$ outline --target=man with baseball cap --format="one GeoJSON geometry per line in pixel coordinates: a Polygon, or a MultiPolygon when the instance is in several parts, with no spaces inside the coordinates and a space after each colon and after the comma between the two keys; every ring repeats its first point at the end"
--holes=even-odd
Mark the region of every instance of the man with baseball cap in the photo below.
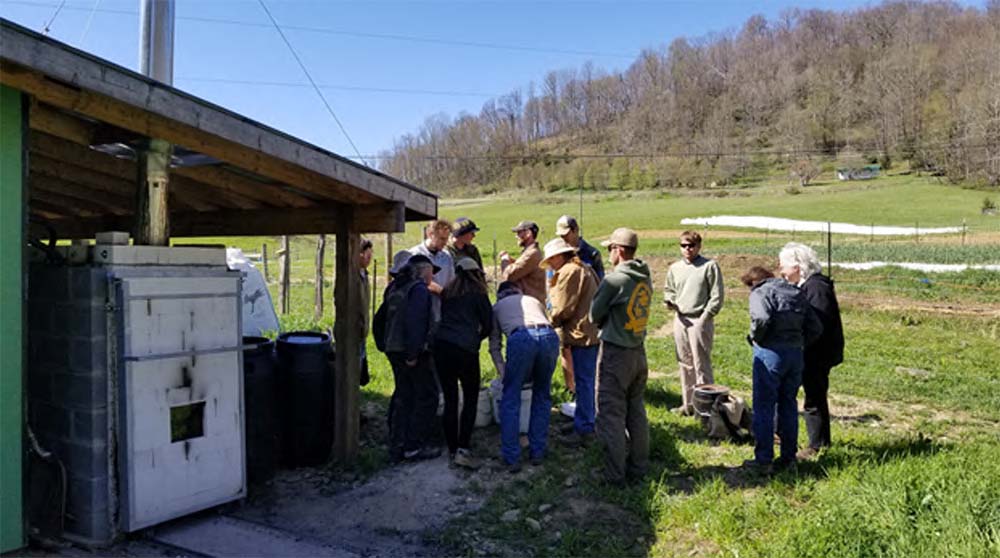
{"type": "Polygon", "coordinates": [[[649,429],[644,406],[644,392],[649,374],[644,344],[652,298],[650,271],[645,263],[635,258],[638,242],[638,235],[629,228],[619,228],[601,245],[608,248],[613,269],[600,283],[590,310],[590,319],[599,327],[600,348],[597,367],[597,398],[596,433],[605,449],[605,481],[620,486],[629,478],[640,479],[647,471],[649,451],[649,429]]]}
{"type": "Polygon", "coordinates": [[[474,221],[466,217],[461,217],[455,220],[453,224],[454,228],[448,250],[454,262],[458,262],[463,258],[470,258],[475,261],[481,270],[484,269],[483,264],[479,250],[472,242],[479,230],[474,221]]]}
{"type": "Polygon", "coordinates": [[[561,238],[556,238],[546,244],[542,264],[552,270],[554,277],[549,290],[550,308],[550,319],[559,337],[563,351],[569,351],[573,365],[572,370],[576,399],[572,435],[564,441],[571,446],[587,445],[594,436],[595,400],[595,377],[599,343],[596,326],[591,321],[589,315],[590,307],[597,289],[598,281],[592,268],[581,261],[575,248],[561,238]]]}
{"type": "Polygon", "coordinates": [[[500,280],[512,282],[516,284],[524,295],[532,296],[540,301],[544,305],[546,301],[545,271],[540,267],[542,252],[538,249],[537,236],[539,229],[535,222],[524,220],[510,230],[517,235],[519,244],[523,251],[517,259],[513,260],[506,250],[499,254],[501,265],[500,280]]]}
{"type": "Polygon", "coordinates": [[[592,267],[597,275],[598,281],[604,278],[604,271],[603,262],[600,251],[585,241],[580,234],[578,222],[573,216],[567,215],[563,215],[558,220],[556,224],[556,234],[577,250],[577,255],[582,262],[592,267]]]}

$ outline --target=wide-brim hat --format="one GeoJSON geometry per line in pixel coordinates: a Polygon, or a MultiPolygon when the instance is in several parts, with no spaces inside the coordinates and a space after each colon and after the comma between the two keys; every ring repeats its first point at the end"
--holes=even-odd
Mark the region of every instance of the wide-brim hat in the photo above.
{"type": "Polygon", "coordinates": [[[577,249],[569,244],[561,238],[556,238],[549,241],[544,247],[544,256],[540,263],[540,267],[546,267],[550,259],[555,256],[566,253],[576,253],[577,249]]]}
{"type": "Polygon", "coordinates": [[[605,247],[612,245],[622,246],[632,248],[637,248],[638,244],[638,235],[634,230],[623,227],[614,230],[609,239],[601,242],[601,245],[605,247]]]}
{"type": "Polygon", "coordinates": [[[424,263],[431,265],[435,274],[441,271],[441,267],[435,264],[430,258],[423,254],[414,254],[408,260],[407,264],[414,265],[424,263]]]}
{"type": "Polygon", "coordinates": [[[454,221],[454,227],[453,236],[458,237],[471,232],[479,232],[480,230],[477,226],[474,221],[466,217],[460,217],[454,221]]]}

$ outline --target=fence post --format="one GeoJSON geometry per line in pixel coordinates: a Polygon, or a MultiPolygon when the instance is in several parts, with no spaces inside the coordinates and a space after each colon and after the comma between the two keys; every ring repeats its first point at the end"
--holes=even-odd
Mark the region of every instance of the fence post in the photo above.
{"type": "Polygon", "coordinates": [[[386,269],[387,277],[391,277],[389,274],[393,264],[393,233],[386,233],[386,263],[387,261],[386,269]]]}
{"type": "Polygon", "coordinates": [[[269,278],[268,259],[267,250],[267,244],[263,242],[261,249],[262,264],[265,283],[269,283],[270,279],[269,278]]]}
{"type": "Polygon", "coordinates": [[[281,247],[278,252],[279,260],[279,292],[280,310],[281,314],[286,314],[289,312],[290,286],[290,244],[288,235],[281,236],[281,247]]]}
{"type": "Polygon", "coordinates": [[[323,281],[324,275],[323,273],[326,243],[324,234],[319,234],[315,262],[315,278],[314,301],[314,316],[317,321],[321,319],[323,315],[324,306],[323,293],[323,281]]]}
{"type": "Polygon", "coordinates": [[[962,228],[962,246],[965,246],[966,242],[966,239],[967,225],[966,221],[963,217],[962,228]]]}
{"type": "Polygon", "coordinates": [[[827,234],[827,247],[828,265],[827,269],[828,273],[828,277],[832,278],[832,227],[830,221],[828,221],[827,234]]]}

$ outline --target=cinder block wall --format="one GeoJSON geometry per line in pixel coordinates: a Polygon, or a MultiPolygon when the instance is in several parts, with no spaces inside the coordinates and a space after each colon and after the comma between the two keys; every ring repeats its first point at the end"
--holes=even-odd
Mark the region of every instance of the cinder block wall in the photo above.
{"type": "Polygon", "coordinates": [[[90,545],[100,546],[109,543],[115,535],[112,522],[116,515],[109,497],[109,412],[109,371],[107,349],[107,279],[105,270],[88,267],[56,266],[36,263],[30,267],[28,311],[28,401],[30,425],[42,446],[55,454],[64,465],[67,473],[65,531],[69,537],[90,545]]]}

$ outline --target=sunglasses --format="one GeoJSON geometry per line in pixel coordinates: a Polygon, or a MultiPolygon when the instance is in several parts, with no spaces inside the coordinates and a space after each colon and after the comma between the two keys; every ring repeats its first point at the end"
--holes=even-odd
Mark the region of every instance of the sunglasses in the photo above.
{"type": "Polygon", "coordinates": [[[685,249],[690,248],[696,247],[697,245],[698,244],[686,243],[680,243],[680,247],[685,249]]]}

